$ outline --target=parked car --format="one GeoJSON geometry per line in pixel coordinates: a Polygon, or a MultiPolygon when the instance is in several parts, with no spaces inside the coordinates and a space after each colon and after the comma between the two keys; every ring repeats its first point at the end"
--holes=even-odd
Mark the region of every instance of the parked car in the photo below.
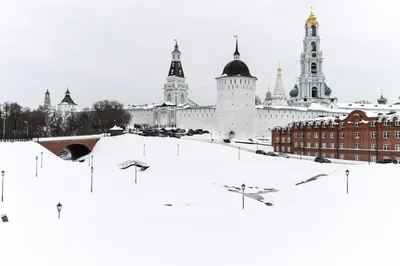
{"type": "Polygon", "coordinates": [[[278,156],[281,157],[285,158],[289,158],[289,156],[285,153],[279,153],[278,156]]]}
{"type": "Polygon", "coordinates": [[[316,162],[323,163],[330,163],[332,162],[328,159],[324,157],[317,157],[313,160],[316,162]]]}
{"type": "Polygon", "coordinates": [[[266,154],[268,153],[263,150],[256,150],[256,154],[257,154],[268,155],[266,154]]]}
{"type": "Polygon", "coordinates": [[[386,158],[384,159],[382,159],[377,162],[378,163],[382,164],[386,164],[391,163],[398,164],[398,161],[396,159],[386,158]]]}
{"type": "Polygon", "coordinates": [[[265,155],[270,156],[274,156],[275,157],[279,155],[274,152],[270,152],[272,151],[266,153],[268,154],[265,155]]]}

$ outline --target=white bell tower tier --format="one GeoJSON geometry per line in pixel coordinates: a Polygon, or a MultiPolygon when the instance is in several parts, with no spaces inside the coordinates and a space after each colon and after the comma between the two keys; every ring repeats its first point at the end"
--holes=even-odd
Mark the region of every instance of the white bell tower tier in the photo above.
{"type": "Polygon", "coordinates": [[[254,122],[255,108],[255,94],[257,78],[252,76],[246,64],[240,60],[240,54],[238,50],[238,41],[236,37],[236,49],[234,55],[234,60],[226,65],[221,76],[216,78],[217,82],[217,94],[216,117],[216,129],[223,139],[230,139],[234,138],[239,139],[244,139],[253,138],[255,134],[255,126],[254,122]]]}

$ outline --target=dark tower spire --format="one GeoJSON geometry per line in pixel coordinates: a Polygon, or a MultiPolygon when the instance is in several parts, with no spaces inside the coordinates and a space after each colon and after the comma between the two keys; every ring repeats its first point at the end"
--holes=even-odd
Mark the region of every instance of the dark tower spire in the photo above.
{"type": "Polygon", "coordinates": [[[236,38],[236,49],[234,53],[234,60],[239,60],[240,58],[240,54],[238,50],[238,38],[235,34],[234,38],[236,38]]]}
{"type": "Polygon", "coordinates": [[[175,41],[175,46],[173,51],[172,52],[172,60],[168,76],[174,76],[184,78],[184,74],[181,62],[181,57],[180,59],[181,53],[179,50],[178,44],[176,38],[175,41]]]}

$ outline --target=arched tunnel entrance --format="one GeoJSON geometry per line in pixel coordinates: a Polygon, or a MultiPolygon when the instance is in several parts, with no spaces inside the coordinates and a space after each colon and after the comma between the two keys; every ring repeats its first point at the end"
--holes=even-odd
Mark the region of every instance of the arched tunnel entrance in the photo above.
{"type": "Polygon", "coordinates": [[[60,153],[60,157],[67,160],[75,160],[86,155],[90,153],[90,152],[89,148],[84,145],[80,144],[72,144],[63,148],[60,153]]]}

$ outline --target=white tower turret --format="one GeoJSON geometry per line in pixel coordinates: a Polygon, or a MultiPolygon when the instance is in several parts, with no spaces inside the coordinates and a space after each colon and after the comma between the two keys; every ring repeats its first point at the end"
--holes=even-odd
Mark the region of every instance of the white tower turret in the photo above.
{"type": "Polygon", "coordinates": [[[246,139],[254,137],[255,94],[257,78],[252,76],[246,64],[240,60],[240,54],[238,48],[238,40],[236,36],[236,49],[234,53],[234,60],[228,63],[225,67],[221,76],[216,78],[217,82],[217,95],[216,118],[216,128],[224,139],[237,138],[246,139]]]}
{"type": "Polygon", "coordinates": [[[277,69],[277,75],[274,89],[272,99],[272,105],[277,105],[282,106],[287,105],[287,98],[284,87],[282,79],[282,69],[279,64],[278,68],[277,69]]]}
{"type": "Polygon", "coordinates": [[[189,89],[184,75],[183,68],[181,62],[181,53],[178,46],[176,39],[175,42],[175,47],[172,53],[172,59],[167,79],[167,83],[164,84],[164,102],[170,102],[174,104],[183,104],[188,102],[188,91],[189,89]]]}

